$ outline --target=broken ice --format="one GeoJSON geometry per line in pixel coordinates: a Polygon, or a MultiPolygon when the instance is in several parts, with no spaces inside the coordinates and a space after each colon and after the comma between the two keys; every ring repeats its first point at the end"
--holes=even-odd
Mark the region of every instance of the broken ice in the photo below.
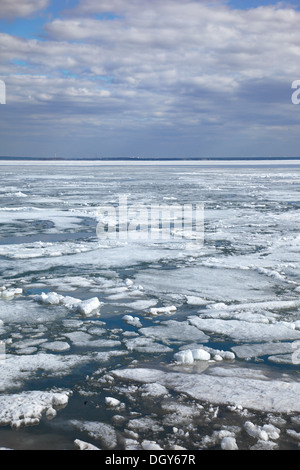
{"type": "Polygon", "coordinates": [[[0,436],[2,448],[43,447],[89,450],[107,449],[144,450],[221,449],[226,450],[299,448],[300,422],[299,394],[300,306],[299,166],[211,165],[207,163],[175,166],[152,165],[146,168],[138,165],[88,165],[73,162],[63,164],[1,165],[0,248],[0,436]],[[198,244],[189,237],[181,240],[118,240],[98,239],[96,231],[100,204],[116,208],[120,196],[127,199],[131,212],[135,206],[165,203],[188,204],[204,203],[204,244],[198,244]]]}

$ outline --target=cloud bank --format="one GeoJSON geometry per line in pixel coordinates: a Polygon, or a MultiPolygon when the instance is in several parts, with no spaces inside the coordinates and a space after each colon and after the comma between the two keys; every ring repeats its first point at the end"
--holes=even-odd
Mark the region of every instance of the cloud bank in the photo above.
{"type": "MultiPolygon", "coordinates": [[[[0,34],[0,76],[7,84],[7,105],[0,107],[1,128],[3,145],[2,153],[48,155],[55,152],[64,156],[128,156],[135,155],[169,157],[208,156],[298,156],[299,108],[291,103],[291,83],[299,77],[300,39],[300,11],[289,5],[277,4],[245,9],[234,8],[225,2],[210,2],[191,0],[133,0],[129,2],[122,0],[100,1],[86,0],[73,5],[66,2],[64,10],[55,15],[48,7],[47,16],[38,34],[30,37],[4,32],[0,34]]],[[[47,2],[42,0],[28,1],[4,1],[2,16],[23,17],[47,7],[47,2]]]]}

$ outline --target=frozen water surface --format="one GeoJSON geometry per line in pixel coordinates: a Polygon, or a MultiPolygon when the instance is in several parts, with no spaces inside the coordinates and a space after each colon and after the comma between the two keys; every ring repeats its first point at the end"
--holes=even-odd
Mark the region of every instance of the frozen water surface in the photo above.
{"type": "Polygon", "coordinates": [[[300,353],[300,234],[300,166],[281,163],[250,164],[226,163],[148,164],[62,162],[24,163],[1,162],[0,180],[0,448],[5,449],[115,449],[178,450],[225,449],[299,449],[300,438],[299,373],[300,353]],[[190,238],[178,239],[114,241],[96,235],[100,206],[117,207],[119,198],[126,198],[131,208],[161,204],[204,204],[204,244],[190,238]]]}

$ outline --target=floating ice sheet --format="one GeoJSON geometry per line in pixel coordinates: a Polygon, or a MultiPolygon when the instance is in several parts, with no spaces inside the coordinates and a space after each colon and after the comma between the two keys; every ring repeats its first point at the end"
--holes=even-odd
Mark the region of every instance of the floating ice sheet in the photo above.
{"type": "Polygon", "coordinates": [[[75,366],[88,362],[90,359],[86,354],[85,356],[79,355],[65,355],[42,353],[32,355],[23,355],[15,356],[7,354],[4,361],[1,362],[0,373],[0,391],[4,391],[13,388],[22,386],[25,381],[36,376],[37,371],[42,372],[46,375],[59,377],[70,373],[75,366]]]}
{"type": "Polygon", "coordinates": [[[153,326],[142,328],[138,331],[145,336],[153,338],[168,343],[171,341],[184,342],[204,342],[208,341],[209,337],[204,333],[194,326],[187,321],[168,320],[162,322],[157,326],[153,326]]]}
{"type": "Polygon", "coordinates": [[[18,394],[4,395],[0,395],[0,425],[9,425],[14,428],[18,428],[21,426],[34,425],[38,425],[44,413],[47,417],[51,418],[56,417],[57,409],[66,406],[68,403],[70,391],[60,391],[32,391],[22,392],[18,394]]]}
{"type": "Polygon", "coordinates": [[[265,375],[258,376],[254,370],[250,377],[240,374],[240,369],[237,367],[232,369],[230,374],[226,376],[226,370],[224,375],[214,375],[213,368],[210,368],[210,374],[204,373],[199,375],[176,372],[167,372],[155,369],[143,369],[139,368],[118,370],[113,370],[113,375],[120,379],[144,384],[157,383],[165,387],[169,390],[183,393],[200,402],[207,402],[215,404],[222,404],[239,406],[249,409],[272,412],[300,412],[299,394],[300,392],[300,383],[296,381],[284,379],[269,380],[265,375]]]}
{"type": "Polygon", "coordinates": [[[179,267],[175,270],[165,272],[154,270],[141,273],[135,276],[135,282],[147,287],[147,290],[162,293],[172,293],[176,292],[188,297],[200,297],[208,300],[221,301],[238,301],[272,299],[273,295],[271,288],[272,284],[269,278],[265,278],[257,273],[247,269],[228,269],[204,266],[192,267],[187,266],[185,267],[179,267]]]}
{"type": "Polygon", "coordinates": [[[275,341],[300,340],[300,331],[293,329],[291,325],[280,322],[276,322],[273,324],[255,323],[241,320],[229,320],[195,317],[189,317],[190,324],[193,325],[206,333],[221,335],[225,337],[228,337],[237,342],[266,342],[275,341]]]}

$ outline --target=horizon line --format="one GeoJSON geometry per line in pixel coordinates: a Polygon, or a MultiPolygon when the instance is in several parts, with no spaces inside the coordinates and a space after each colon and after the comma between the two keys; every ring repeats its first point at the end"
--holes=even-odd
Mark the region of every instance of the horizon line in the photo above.
{"type": "Polygon", "coordinates": [[[268,160],[269,161],[300,160],[300,156],[298,157],[228,157],[35,157],[13,156],[0,156],[0,161],[6,160],[23,161],[264,161],[268,160]]]}

